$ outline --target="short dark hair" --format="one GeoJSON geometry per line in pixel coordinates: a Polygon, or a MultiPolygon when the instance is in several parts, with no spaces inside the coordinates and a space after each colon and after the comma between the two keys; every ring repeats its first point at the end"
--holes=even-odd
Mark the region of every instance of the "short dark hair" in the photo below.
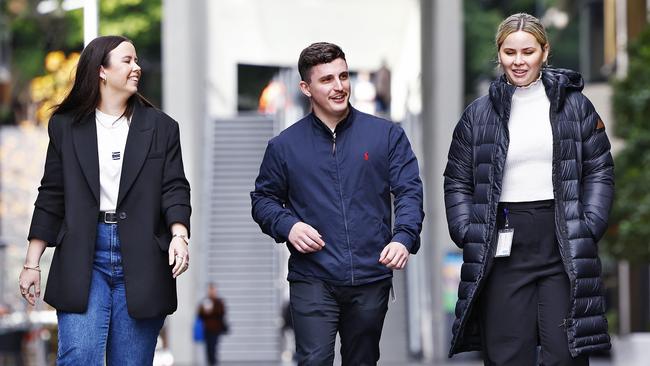
{"type": "Polygon", "coordinates": [[[311,68],[320,64],[329,63],[339,58],[340,58],[346,61],[344,53],[340,47],[334,44],[325,42],[318,42],[310,45],[301,52],[298,62],[298,69],[302,80],[306,82],[310,82],[310,74],[311,68]]]}

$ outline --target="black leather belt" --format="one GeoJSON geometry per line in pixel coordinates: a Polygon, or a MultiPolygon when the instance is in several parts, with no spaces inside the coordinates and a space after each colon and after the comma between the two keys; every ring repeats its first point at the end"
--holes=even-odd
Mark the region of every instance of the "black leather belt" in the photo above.
{"type": "Polygon", "coordinates": [[[99,211],[98,221],[101,222],[109,224],[114,224],[118,222],[118,213],[114,212],[99,211]]]}

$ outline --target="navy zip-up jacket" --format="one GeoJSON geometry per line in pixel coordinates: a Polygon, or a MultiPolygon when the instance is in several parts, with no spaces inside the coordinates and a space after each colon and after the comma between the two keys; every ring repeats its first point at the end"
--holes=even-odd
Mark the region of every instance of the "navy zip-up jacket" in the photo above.
{"type": "Polygon", "coordinates": [[[288,281],[315,278],[336,285],[361,285],[392,276],[392,270],[379,262],[381,251],[391,241],[401,242],[413,255],[420,247],[419,237],[424,216],[422,187],[417,161],[406,135],[399,126],[389,121],[360,112],[351,107],[348,117],[337,125],[334,133],[312,113],[291,126],[269,141],[251,197],[252,201],[252,215],[263,231],[279,243],[287,241],[292,225],[301,221],[312,226],[321,234],[325,246],[318,252],[302,254],[287,242],[290,254],[288,281]],[[394,196],[395,222],[391,232],[391,192],[394,196]]]}

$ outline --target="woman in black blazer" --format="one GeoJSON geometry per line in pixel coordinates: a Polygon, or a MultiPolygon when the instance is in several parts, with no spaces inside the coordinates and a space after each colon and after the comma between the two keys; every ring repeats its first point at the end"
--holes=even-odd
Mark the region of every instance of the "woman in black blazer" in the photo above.
{"type": "Polygon", "coordinates": [[[43,176],[28,237],[29,246],[19,283],[22,296],[33,306],[40,293],[40,259],[47,245],[55,247],[44,298],[45,302],[56,308],[59,328],[57,365],[103,364],[105,358],[108,365],[143,365],[152,363],[156,339],[166,315],[174,312],[177,306],[175,279],[189,267],[190,186],[184,175],[177,122],[155,108],[137,92],[141,71],[133,44],[122,36],[98,37],[87,45],[80,57],[73,87],[62,103],[56,107],[48,127],[49,143],[43,176]]]}

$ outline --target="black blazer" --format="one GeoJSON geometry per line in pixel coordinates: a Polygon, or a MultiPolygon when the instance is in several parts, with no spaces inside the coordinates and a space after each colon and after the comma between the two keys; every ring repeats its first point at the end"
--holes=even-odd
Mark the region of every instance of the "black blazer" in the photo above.
{"type": "MultiPolygon", "coordinates": [[[[118,231],[120,236],[128,312],[133,318],[144,318],[173,313],[177,308],[176,287],[168,261],[168,249],[171,238],[169,226],[177,221],[190,228],[190,188],[184,174],[180,144],[178,123],[159,110],[137,105],[132,117],[126,144],[117,203],[118,231]]],[[[74,123],[70,115],[55,115],[50,120],[48,130],[50,140],[43,175],[28,237],[42,239],[55,249],[43,300],[60,311],[80,313],[86,311],[93,263],[99,207],[99,169],[95,118],[93,113],[80,123],[74,123]]]]}

